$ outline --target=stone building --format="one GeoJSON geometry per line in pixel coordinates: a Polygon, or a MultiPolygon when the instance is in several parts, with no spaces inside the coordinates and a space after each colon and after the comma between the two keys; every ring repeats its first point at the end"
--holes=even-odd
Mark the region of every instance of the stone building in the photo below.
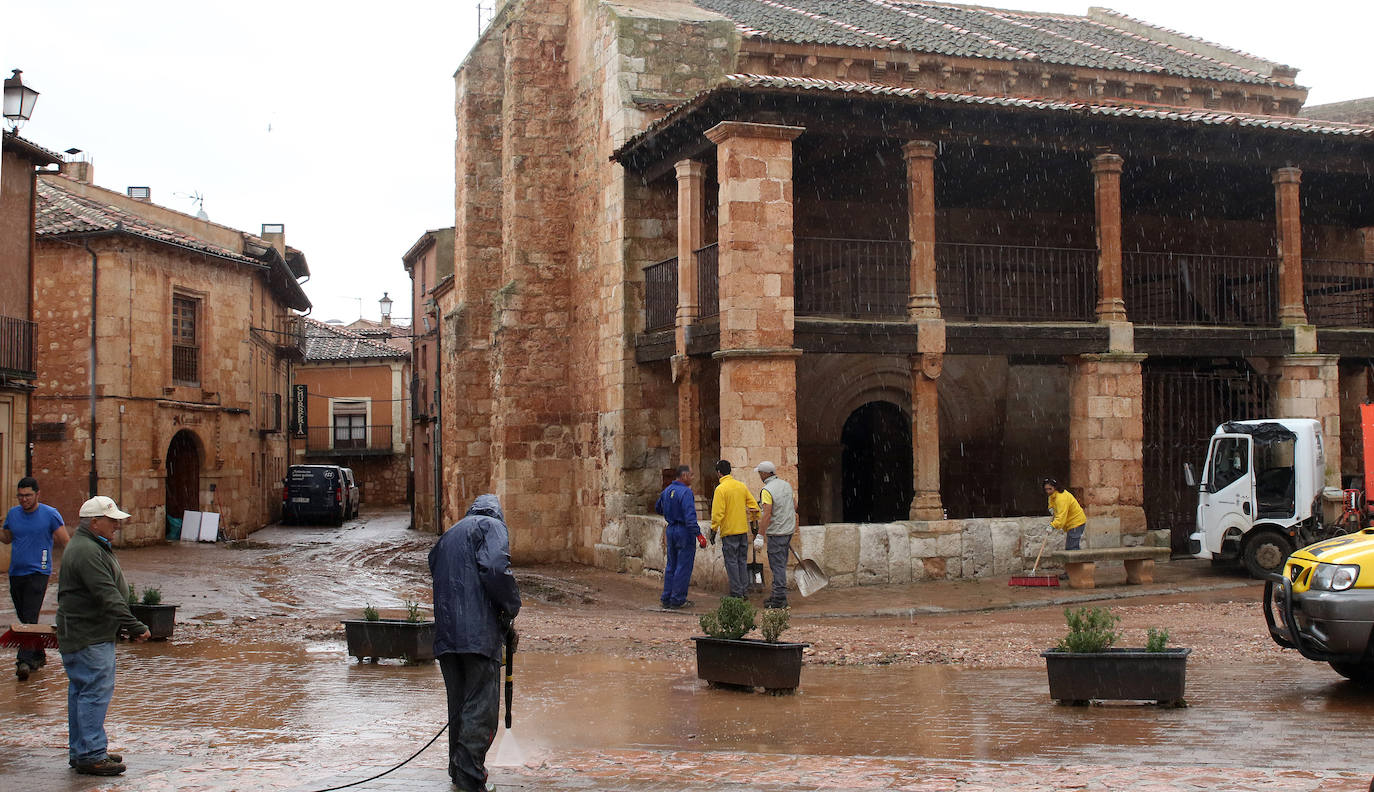
{"type": "Polygon", "coordinates": [[[403,265],[412,280],[411,311],[412,321],[411,378],[410,391],[414,496],[412,500],[412,528],[438,534],[443,518],[443,488],[438,476],[442,463],[439,424],[441,420],[439,362],[441,352],[438,325],[437,294],[441,288],[451,288],[453,265],[453,228],[425,231],[402,257],[403,265]]]}
{"type": "Polygon", "coordinates": [[[34,263],[34,218],[37,169],[59,163],[60,156],[9,131],[5,131],[0,149],[0,508],[6,511],[16,503],[14,484],[28,473],[30,460],[28,453],[30,401],[35,375],[35,342],[31,287],[34,263]]]}
{"type": "Polygon", "coordinates": [[[284,244],[284,226],[266,224],[260,237],[153,204],[146,186],[123,194],[92,185],[90,163],[67,163],[69,175],[44,173],[38,183],[36,275],[33,294],[38,330],[37,391],[33,398],[33,466],[47,500],[73,521],[80,503],[93,493],[113,496],[132,516],[121,533],[125,543],[155,542],[166,535],[168,517],[180,518],[186,509],[219,513],[222,532],[238,538],[280,518],[281,484],[288,458],[282,415],[291,362],[302,356],[297,313],[311,307],[297,280],[310,274],[304,255],[284,244]]]}
{"type": "Polygon", "coordinates": [[[441,297],[444,486],[450,493],[493,490],[502,496],[518,560],[571,559],[630,570],[659,563],[652,503],[665,469],[683,460],[698,469],[698,491],[710,493],[709,463],[722,456],[745,470],[767,458],[799,489],[802,546],[843,584],[1002,574],[1027,566],[1045,524],[1041,476],[1064,479],[1090,513],[1089,546],[1186,542],[1195,502],[1179,473],[1222,419],[1268,416],[1319,417],[1330,440],[1329,483],[1358,467],[1348,416],[1367,394],[1374,308],[1374,127],[1298,118],[1306,96],[1293,68],[1097,8],[1083,17],[920,2],[774,3],[767,0],[508,0],[457,71],[455,263],[452,293],[441,297]]]}
{"type": "Polygon", "coordinates": [[[306,318],[304,322],[305,345],[303,362],[294,368],[295,399],[305,392],[305,425],[293,427],[292,464],[336,464],[353,469],[365,505],[392,506],[409,503],[409,446],[410,430],[406,399],[410,354],[380,338],[366,338],[355,330],[306,318]]]}

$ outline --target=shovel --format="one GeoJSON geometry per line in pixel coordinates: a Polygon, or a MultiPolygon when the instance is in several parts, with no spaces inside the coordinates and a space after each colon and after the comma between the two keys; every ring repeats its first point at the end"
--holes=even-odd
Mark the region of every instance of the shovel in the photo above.
{"type": "Polygon", "coordinates": [[[794,575],[799,591],[803,597],[807,597],[828,585],[829,580],[815,561],[810,559],[802,559],[797,553],[796,549],[788,546],[798,565],[794,575]]]}
{"type": "Polygon", "coordinates": [[[0,648],[16,648],[25,650],[54,649],[58,648],[54,625],[38,624],[12,624],[10,628],[0,635],[0,648]]]}

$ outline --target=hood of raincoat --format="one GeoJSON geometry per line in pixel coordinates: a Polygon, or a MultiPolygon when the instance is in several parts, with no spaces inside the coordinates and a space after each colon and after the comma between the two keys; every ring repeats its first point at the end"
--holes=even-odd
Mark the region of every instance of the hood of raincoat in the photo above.
{"type": "Polygon", "coordinates": [[[429,554],[429,564],[434,586],[434,608],[436,627],[434,654],[464,653],[480,654],[499,662],[502,658],[506,633],[522,606],[515,579],[510,569],[509,539],[500,504],[495,495],[487,494],[477,497],[464,518],[444,533],[429,554]]]}

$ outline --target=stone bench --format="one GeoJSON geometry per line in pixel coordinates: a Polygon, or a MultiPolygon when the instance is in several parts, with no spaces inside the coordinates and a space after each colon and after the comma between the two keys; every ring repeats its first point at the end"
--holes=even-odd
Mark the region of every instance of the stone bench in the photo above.
{"type": "Polygon", "coordinates": [[[1172,551],[1165,547],[1143,547],[1118,547],[1097,549],[1059,550],[1047,553],[1046,557],[1049,561],[1063,563],[1067,574],[1070,588],[1095,588],[1094,574],[1095,562],[1123,561],[1126,571],[1128,584],[1144,584],[1153,582],[1154,561],[1168,561],[1172,551]]]}

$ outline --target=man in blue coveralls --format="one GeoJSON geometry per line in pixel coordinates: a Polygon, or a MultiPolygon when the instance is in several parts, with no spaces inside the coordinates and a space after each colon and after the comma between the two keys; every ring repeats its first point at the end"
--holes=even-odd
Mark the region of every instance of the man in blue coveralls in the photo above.
{"type": "Polygon", "coordinates": [[[695,543],[703,549],[708,542],[701,533],[697,519],[694,494],[691,488],[692,472],[689,465],[679,465],[676,470],[677,476],[661,494],[655,505],[655,511],[666,518],[664,583],[661,604],[664,609],[677,609],[693,606],[692,602],[686,599],[694,565],[695,543]]]}
{"type": "MultiPolygon", "coordinates": [[[[19,621],[30,625],[37,622],[53,567],[53,549],[66,546],[69,538],[62,516],[55,508],[39,502],[38,483],[33,477],[24,477],[17,484],[18,505],[10,509],[0,530],[0,542],[11,545],[9,576],[10,592],[19,621]]],[[[43,648],[18,650],[16,660],[16,676],[22,681],[47,662],[43,648]]]]}

